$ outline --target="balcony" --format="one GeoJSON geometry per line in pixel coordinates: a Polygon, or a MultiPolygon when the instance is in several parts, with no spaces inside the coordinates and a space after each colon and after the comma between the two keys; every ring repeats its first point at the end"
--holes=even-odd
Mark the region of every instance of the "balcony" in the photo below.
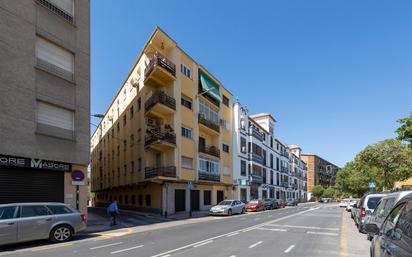
{"type": "Polygon", "coordinates": [[[145,83],[150,84],[155,86],[157,85],[164,86],[176,79],[176,69],[175,64],[163,56],[158,53],[156,53],[150,60],[148,65],[145,70],[145,83]]]}
{"type": "Polygon", "coordinates": [[[262,164],[263,162],[263,158],[262,156],[255,153],[251,153],[251,159],[253,162],[257,162],[258,164],[262,164]]]}
{"type": "Polygon", "coordinates": [[[202,153],[204,153],[215,157],[220,158],[220,150],[215,146],[199,145],[198,151],[202,153]]]}
{"type": "Polygon", "coordinates": [[[198,116],[198,122],[202,125],[208,130],[213,133],[220,133],[220,128],[219,124],[213,121],[206,118],[205,117],[202,113],[199,113],[198,116]]]}
{"type": "Polygon", "coordinates": [[[264,139],[264,134],[257,130],[256,128],[252,127],[250,129],[250,134],[257,139],[262,142],[264,139]]]}
{"type": "Polygon", "coordinates": [[[298,188],[298,184],[292,184],[292,188],[295,190],[299,189],[298,188]]]}
{"type": "Polygon", "coordinates": [[[164,92],[160,92],[156,93],[147,100],[145,104],[145,112],[148,113],[154,114],[156,116],[164,117],[164,116],[172,114],[176,111],[176,100],[172,97],[168,95],[164,92]]]}
{"type": "Polygon", "coordinates": [[[176,179],[176,167],[174,166],[167,166],[163,167],[146,167],[145,170],[145,179],[149,179],[158,177],[171,178],[176,179]]]}
{"type": "Polygon", "coordinates": [[[158,130],[152,129],[148,129],[147,133],[145,137],[145,148],[150,148],[148,147],[155,149],[159,151],[163,151],[172,149],[176,147],[176,137],[175,133],[171,132],[161,132],[158,130]]]}
{"type": "Polygon", "coordinates": [[[216,182],[220,182],[220,174],[215,173],[205,172],[199,171],[199,180],[210,181],[216,182]]]}
{"type": "Polygon", "coordinates": [[[252,174],[251,176],[250,174],[250,182],[252,183],[259,184],[263,184],[263,177],[260,175],[256,174],[252,174]]]}
{"type": "Polygon", "coordinates": [[[288,182],[281,182],[281,186],[287,188],[289,188],[290,187],[288,182]]]}
{"type": "Polygon", "coordinates": [[[286,167],[282,167],[282,165],[280,171],[284,173],[288,173],[289,171],[290,170],[286,167]]]}

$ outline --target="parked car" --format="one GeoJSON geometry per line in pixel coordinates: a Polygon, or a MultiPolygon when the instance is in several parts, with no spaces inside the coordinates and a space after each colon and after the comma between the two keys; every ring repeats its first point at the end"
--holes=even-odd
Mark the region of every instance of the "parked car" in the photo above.
{"type": "Polygon", "coordinates": [[[209,214],[212,215],[226,215],[230,216],[233,214],[241,214],[245,213],[245,204],[242,202],[238,200],[226,200],[222,201],[216,205],[210,208],[209,214]]]}
{"type": "Polygon", "coordinates": [[[263,201],[261,200],[250,200],[245,206],[246,211],[250,212],[253,211],[261,211],[265,210],[265,206],[263,201]]]}
{"type": "Polygon", "coordinates": [[[286,202],[286,206],[297,206],[298,205],[298,201],[294,199],[288,199],[286,202]]]}
{"type": "Polygon", "coordinates": [[[365,225],[365,231],[373,236],[370,249],[370,257],[384,257],[388,256],[395,257],[405,257],[412,256],[412,195],[410,194],[401,199],[394,207],[384,221],[380,229],[376,223],[370,223],[365,225]]]}
{"type": "Polygon", "coordinates": [[[344,199],[340,201],[339,206],[341,208],[346,208],[350,201],[350,199],[344,199]]]}
{"type": "MultiPolygon", "coordinates": [[[[377,206],[374,211],[366,222],[366,224],[372,223],[377,225],[379,229],[389,213],[392,209],[394,205],[404,197],[412,193],[412,191],[402,191],[400,192],[396,192],[388,194],[381,199],[377,205],[377,206]]],[[[372,235],[368,235],[368,239],[372,240],[372,235]]]]}
{"type": "Polygon", "coordinates": [[[271,199],[269,198],[264,200],[265,205],[265,209],[267,210],[271,210],[276,208],[276,201],[275,199],[271,199]]]}
{"type": "Polygon", "coordinates": [[[48,239],[54,242],[61,242],[68,241],[75,234],[86,229],[86,216],[73,208],[69,205],[60,203],[16,203],[12,204],[4,204],[0,205],[0,245],[4,245],[9,244],[29,241],[43,239],[48,239]]]}
{"type": "Polygon", "coordinates": [[[357,210],[358,212],[358,206],[360,202],[360,200],[356,200],[352,207],[350,211],[351,213],[351,217],[353,220],[356,215],[357,210]]]}
{"type": "Polygon", "coordinates": [[[350,199],[350,200],[346,207],[346,211],[350,212],[354,206],[359,200],[360,199],[350,199]]]}
{"type": "Polygon", "coordinates": [[[276,199],[276,208],[285,208],[285,204],[283,200],[282,199],[278,199],[277,201],[276,199]]]}
{"type": "Polygon", "coordinates": [[[359,203],[359,205],[355,215],[355,223],[357,224],[359,232],[364,233],[364,226],[366,222],[369,217],[373,212],[381,198],[385,196],[385,194],[367,194],[362,197],[359,203]]]}

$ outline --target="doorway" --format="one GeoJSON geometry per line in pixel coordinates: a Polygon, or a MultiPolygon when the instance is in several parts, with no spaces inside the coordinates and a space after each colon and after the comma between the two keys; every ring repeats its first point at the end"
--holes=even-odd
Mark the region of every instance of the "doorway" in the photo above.
{"type": "Polygon", "coordinates": [[[186,200],[185,198],[186,194],[186,190],[184,189],[175,189],[175,212],[181,211],[185,211],[185,206],[186,200]]]}
{"type": "Polygon", "coordinates": [[[218,190],[217,191],[217,203],[219,203],[224,200],[224,191],[218,190]]]}
{"type": "Polygon", "coordinates": [[[192,211],[196,211],[200,210],[200,206],[199,201],[200,203],[199,197],[200,195],[199,190],[191,190],[191,209],[192,211]]]}

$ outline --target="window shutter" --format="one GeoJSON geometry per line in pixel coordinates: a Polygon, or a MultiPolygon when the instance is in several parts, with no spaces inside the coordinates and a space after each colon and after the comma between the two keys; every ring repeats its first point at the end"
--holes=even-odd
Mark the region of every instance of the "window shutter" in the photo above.
{"type": "Polygon", "coordinates": [[[37,122],[40,123],[64,129],[74,131],[74,112],[69,110],[41,102],[37,102],[37,122]]]}
{"type": "Polygon", "coordinates": [[[36,45],[36,57],[51,64],[71,73],[74,73],[74,55],[70,52],[44,39],[37,36],[36,45]]]}
{"type": "Polygon", "coordinates": [[[63,10],[64,11],[72,16],[73,16],[74,10],[74,1],[72,0],[48,0],[52,3],[63,10]]]}

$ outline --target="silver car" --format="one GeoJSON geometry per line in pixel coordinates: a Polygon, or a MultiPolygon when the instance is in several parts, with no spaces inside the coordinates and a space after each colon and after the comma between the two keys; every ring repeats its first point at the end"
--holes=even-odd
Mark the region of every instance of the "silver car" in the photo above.
{"type": "Polygon", "coordinates": [[[226,215],[230,216],[237,213],[241,214],[245,213],[245,204],[242,202],[238,200],[225,200],[212,207],[211,208],[209,212],[210,215],[226,215]]]}
{"type": "Polygon", "coordinates": [[[15,203],[13,204],[4,204],[0,205],[0,245],[4,245],[9,244],[41,239],[49,239],[54,242],[63,242],[68,240],[76,233],[80,232],[86,228],[86,217],[69,205],[58,203],[15,203]]]}

